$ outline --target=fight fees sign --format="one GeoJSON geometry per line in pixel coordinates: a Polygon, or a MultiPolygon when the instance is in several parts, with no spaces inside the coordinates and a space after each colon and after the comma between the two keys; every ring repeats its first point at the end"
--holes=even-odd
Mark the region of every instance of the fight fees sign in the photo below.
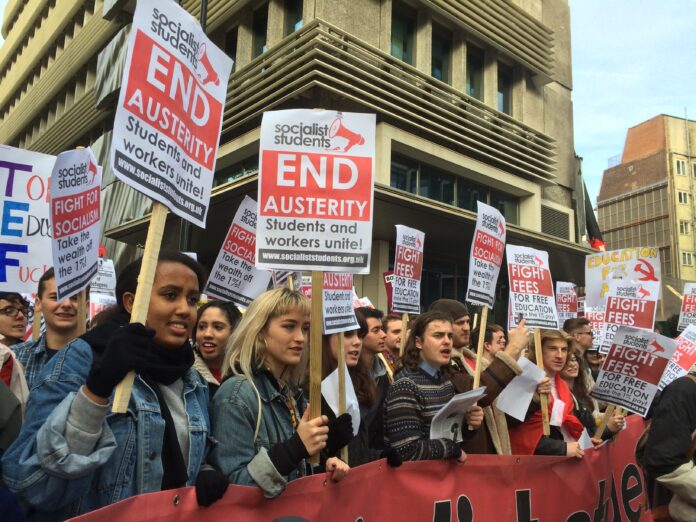
{"type": "Polygon", "coordinates": [[[261,128],[258,195],[259,215],[256,250],[256,264],[258,268],[355,273],[368,274],[372,237],[374,158],[376,118],[374,114],[342,113],[334,111],[297,109],[264,113],[261,128]]]}
{"type": "Polygon", "coordinates": [[[613,279],[621,279],[639,282],[659,282],[661,278],[661,266],[658,248],[652,247],[640,247],[638,248],[630,248],[594,254],[587,255],[585,263],[585,279],[586,305],[592,307],[604,307],[609,289],[609,281],[613,279]]]}
{"type": "Polygon", "coordinates": [[[120,94],[114,121],[110,165],[120,180],[166,206],[177,215],[201,227],[205,227],[229,75],[233,61],[209,40],[196,20],[173,0],[138,0],[134,14],[120,94]]]}
{"type": "Polygon", "coordinates": [[[0,291],[31,293],[36,291],[38,280],[52,263],[49,194],[49,179],[56,157],[1,145],[0,146],[0,190],[2,194],[0,220],[0,291]]]}
{"type": "Polygon", "coordinates": [[[525,318],[527,327],[535,327],[556,329],[558,325],[558,320],[550,271],[548,267],[548,253],[526,247],[511,245],[507,245],[506,250],[509,282],[510,286],[511,320],[514,327],[518,324],[520,317],[525,318]]]}
{"type": "Polygon", "coordinates": [[[564,322],[568,319],[575,318],[578,316],[578,301],[575,283],[556,281],[556,305],[558,316],[558,328],[562,330],[564,322]]]}
{"type": "Polygon", "coordinates": [[[696,325],[689,325],[686,329],[676,340],[677,344],[675,352],[666,369],[659,384],[659,389],[661,390],[674,380],[687,374],[693,365],[696,364],[696,325]]]}
{"type": "Polygon", "coordinates": [[[496,285],[505,250],[506,234],[506,223],[502,214],[495,208],[481,202],[477,200],[477,221],[471,248],[468,283],[466,301],[483,306],[493,307],[496,285]]]}
{"type": "Polygon", "coordinates": [[[601,368],[595,385],[591,392],[593,397],[624,408],[641,416],[645,416],[655,395],[664,372],[676,349],[676,341],[647,330],[622,326],[617,331],[610,350],[601,368]]]}
{"type": "Polygon", "coordinates": [[[53,235],[52,248],[56,282],[57,296],[59,301],[71,297],[87,287],[98,271],[98,254],[100,234],[100,206],[101,170],[90,148],[62,152],[57,158],[50,178],[50,193],[51,219],[53,235]]]}
{"type": "Polygon", "coordinates": [[[678,325],[678,331],[682,331],[687,328],[688,325],[696,325],[696,283],[685,283],[684,290],[678,325]]]}
{"type": "Polygon", "coordinates": [[[81,522],[100,522],[106,520],[138,520],[142,522],[173,520],[180,522],[210,522],[222,520],[258,520],[284,522],[335,521],[393,521],[484,522],[493,521],[528,522],[653,521],[647,506],[647,490],[645,480],[634,456],[636,443],[646,424],[639,416],[629,416],[627,427],[616,440],[586,451],[583,459],[535,456],[469,455],[465,465],[443,460],[407,462],[398,468],[391,468],[382,460],[353,468],[342,482],[334,483],[323,473],[290,482],[284,492],[273,500],[265,499],[259,487],[230,485],[224,497],[210,506],[202,508],[197,505],[194,487],[152,493],[130,498],[73,520],[81,522]],[[556,488],[550,489],[551,480],[556,488]]]}
{"type": "Polygon", "coordinates": [[[392,311],[403,313],[420,313],[420,286],[422,273],[424,240],[425,234],[418,230],[401,225],[396,225],[397,233],[392,285],[392,311]]]}
{"type": "Polygon", "coordinates": [[[621,325],[650,330],[654,328],[654,321],[659,290],[659,282],[652,282],[634,283],[623,280],[610,280],[604,316],[604,327],[601,337],[600,351],[606,354],[611,346],[616,332],[621,325]]]}
{"type": "Polygon", "coordinates": [[[214,264],[205,290],[206,294],[220,299],[227,300],[246,308],[255,298],[266,290],[272,275],[270,271],[255,269],[255,255],[257,212],[257,202],[246,195],[235,215],[232,223],[214,264]]]}

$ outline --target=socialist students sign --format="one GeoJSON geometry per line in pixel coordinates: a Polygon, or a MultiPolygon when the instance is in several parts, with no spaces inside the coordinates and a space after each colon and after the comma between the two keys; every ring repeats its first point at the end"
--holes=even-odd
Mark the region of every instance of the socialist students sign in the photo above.
{"type": "Polygon", "coordinates": [[[548,265],[548,253],[526,247],[511,245],[507,245],[506,250],[510,291],[510,299],[513,324],[516,326],[522,316],[526,321],[528,327],[557,328],[558,322],[550,271],[548,265]]]}
{"type": "Polygon", "coordinates": [[[259,196],[256,263],[259,268],[281,268],[295,270],[318,270],[368,274],[372,232],[375,115],[313,110],[286,110],[264,113],[261,130],[259,196]]]}
{"type": "Polygon", "coordinates": [[[232,61],[207,38],[197,21],[173,1],[138,0],[132,27],[122,85],[114,122],[111,164],[118,178],[130,186],[169,207],[175,214],[200,226],[205,226],[227,87],[232,61]]]}

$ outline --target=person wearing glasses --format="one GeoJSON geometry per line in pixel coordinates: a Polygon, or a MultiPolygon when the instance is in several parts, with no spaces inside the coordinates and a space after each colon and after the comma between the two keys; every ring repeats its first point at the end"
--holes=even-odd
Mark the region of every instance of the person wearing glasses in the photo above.
{"type": "Polygon", "coordinates": [[[589,368],[592,376],[595,381],[598,377],[599,372],[604,361],[605,357],[599,350],[592,348],[584,351],[584,359],[586,364],[589,368]]]}
{"type": "Polygon", "coordinates": [[[29,307],[27,301],[23,298],[21,294],[13,292],[0,292],[0,333],[4,338],[3,343],[7,346],[11,346],[20,343],[26,331],[28,320],[29,307]]]}
{"type": "Polygon", "coordinates": [[[27,383],[30,390],[34,385],[46,363],[72,340],[77,337],[78,318],[77,313],[77,296],[58,302],[54,269],[50,268],[39,279],[35,309],[35,313],[42,313],[45,321],[46,331],[36,340],[29,340],[12,346],[18,361],[24,366],[27,383]]]}

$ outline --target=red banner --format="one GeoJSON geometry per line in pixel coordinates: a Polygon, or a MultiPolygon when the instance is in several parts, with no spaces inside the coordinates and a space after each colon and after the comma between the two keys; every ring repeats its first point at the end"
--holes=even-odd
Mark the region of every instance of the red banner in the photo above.
{"type": "Polygon", "coordinates": [[[265,500],[259,488],[231,485],[224,498],[207,508],[198,508],[193,487],[138,496],[74,519],[83,522],[110,520],[164,521],[169,520],[204,522],[222,520],[322,521],[432,520],[436,522],[494,521],[564,521],[583,522],[614,520],[651,521],[643,475],[634,458],[635,444],[645,425],[643,419],[631,415],[628,425],[615,442],[610,442],[596,450],[587,450],[583,460],[558,457],[474,455],[463,465],[450,461],[407,462],[399,468],[389,468],[383,460],[352,469],[344,481],[336,485],[322,474],[292,482],[278,499],[265,500]]]}

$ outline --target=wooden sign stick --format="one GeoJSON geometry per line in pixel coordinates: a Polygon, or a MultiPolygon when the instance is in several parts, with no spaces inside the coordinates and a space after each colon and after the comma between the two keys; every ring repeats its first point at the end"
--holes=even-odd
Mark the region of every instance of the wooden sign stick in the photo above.
{"type": "Polygon", "coordinates": [[[616,408],[616,406],[609,404],[601,421],[596,431],[595,430],[594,438],[601,439],[609,421],[612,417],[616,408]]]}
{"type": "MultiPolygon", "coordinates": [[[[310,333],[310,350],[309,397],[310,419],[321,416],[322,345],[322,336],[323,330],[322,326],[323,306],[323,272],[319,271],[312,271],[312,289],[310,333]]],[[[312,464],[319,464],[319,454],[309,458],[312,464]]]]}
{"type": "MultiPolygon", "coordinates": [[[[344,332],[340,332],[338,335],[338,376],[339,398],[339,416],[346,412],[346,400],[345,357],[344,341],[345,339],[344,332]]],[[[348,447],[344,446],[341,450],[340,457],[346,464],[348,461],[348,447]]]]}
{"type": "Polygon", "coordinates": [[[480,387],[480,379],[482,367],[482,361],[484,348],[483,347],[485,336],[485,330],[487,325],[488,307],[484,305],[481,314],[481,320],[477,345],[476,362],[473,385],[473,389],[480,387]]]}
{"type": "MultiPolygon", "coordinates": [[[[543,426],[543,436],[550,436],[550,425],[548,407],[548,398],[547,394],[540,394],[540,403],[543,426]]],[[[534,331],[535,353],[538,367],[545,371],[544,367],[541,340],[541,331],[539,327],[536,327],[534,331]]]]}
{"type": "MultiPolygon", "coordinates": [[[[165,205],[153,201],[153,205],[144,252],[131,314],[130,323],[146,324],[148,310],[162,239],[168,211],[165,205]]],[[[126,414],[136,373],[131,370],[116,388],[111,412],[126,414]]]]}
{"type": "Polygon", "coordinates": [[[409,313],[402,313],[402,330],[400,342],[400,350],[399,354],[401,358],[403,358],[405,350],[407,340],[407,336],[409,320],[409,313]]]}
{"type": "Polygon", "coordinates": [[[296,290],[295,289],[294,279],[293,276],[288,276],[288,289],[292,291],[296,290]]]}
{"type": "MultiPolygon", "coordinates": [[[[471,329],[474,330],[477,328],[478,322],[478,313],[474,313],[473,319],[473,323],[471,329]]],[[[484,306],[484,308],[488,308],[486,307],[484,306]]]]}
{"type": "Polygon", "coordinates": [[[80,336],[86,332],[86,319],[87,315],[86,296],[86,289],[84,289],[77,294],[77,315],[78,319],[77,328],[77,336],[80,336]]]}
{"type": "Polygon", "coordinates": [[[34,307],[34,311],[32,325],[32,340],[38,340],[41,334],[41,319],[42,315],[40,311],[38,311],[35,303],[34,307]]]}

